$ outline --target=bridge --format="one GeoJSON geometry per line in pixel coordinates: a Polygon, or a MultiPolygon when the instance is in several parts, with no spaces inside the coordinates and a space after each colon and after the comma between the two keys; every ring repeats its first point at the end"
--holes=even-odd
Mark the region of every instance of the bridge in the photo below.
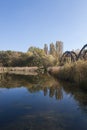
{"type": "Polygon", "coordinates": [[[65,51],[61,57],[60,59],[60,63],[62,63],[66,61],[66,59],[70,58],[68,59],[72,61],[70,62],[74,62],[79,60],[80,59],[84,60],[82,59],[86,60],[87,58],[87,54],[86,56],[87,50],[87,49],[85,49],[87,46],[87,44],[85,44],[82,48],[78,54],[76,52],[72,51],[65,51]]]}

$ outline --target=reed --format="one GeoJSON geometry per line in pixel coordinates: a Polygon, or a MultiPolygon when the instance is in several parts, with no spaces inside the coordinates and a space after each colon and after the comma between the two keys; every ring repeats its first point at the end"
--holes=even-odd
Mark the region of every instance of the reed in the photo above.
{"type": "Polygon", "coordinates": [[[67,81],[78,84],[80,87],[87,89],[87,61],[83,61],[79,60],[79,61],[72,63],[68,63],[63,66],[64,67],[59,67],[61,68],[57,71],[55,71],[52,73],[56,78],[67,81]]]}

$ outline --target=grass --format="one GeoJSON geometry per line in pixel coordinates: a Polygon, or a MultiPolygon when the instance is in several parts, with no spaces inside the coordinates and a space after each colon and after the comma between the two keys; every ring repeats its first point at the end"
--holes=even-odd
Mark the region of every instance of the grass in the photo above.
{"type": "Polygon", "coordinates": [[[53,75],[57,78],[63,80],[68,81],[74,83],[75,83],[81,87],[87,89],[87,61],[83,61],[79,60],[79,61],[72,63],[66,63],[63,67],[59,67],[61,68],[57,71],[54,71],[53,75]]]}

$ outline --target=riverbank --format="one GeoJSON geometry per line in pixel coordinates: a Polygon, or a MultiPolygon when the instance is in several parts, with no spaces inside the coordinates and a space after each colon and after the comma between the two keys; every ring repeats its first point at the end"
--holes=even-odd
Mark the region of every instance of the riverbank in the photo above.
{"type": "Polygon", "coordinates": [[[67,64],[61,67],[53,67],[52,69],[52,67],[48,69],[48,71],[50,74],[58,79],[66,81],[77,84],[78,85],[82,88],[87,89],[87,61],[78,61],[78,62],[67,64]]]}
{"type": "Polygon", "coordinates": [[[10,73],[23,74],[27,75],[29,74],[33,75],[31,74],[37,74],[38,68],[39,67],[0,67],[0,73],[10,73]]]}

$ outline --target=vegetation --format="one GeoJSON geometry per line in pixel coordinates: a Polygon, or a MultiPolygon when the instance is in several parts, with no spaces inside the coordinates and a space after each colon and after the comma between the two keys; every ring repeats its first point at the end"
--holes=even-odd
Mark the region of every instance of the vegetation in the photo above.
{"type": "MultiPolygon", "coordinates": [[[[37,70],[40,72],[47,71],[47,67],[48,68],[52,67],[56,65],[60,65],[59,62],[59,60],[62,54],[63,48],[63,43],[61,42],[56,42],[56,46],[55,47],[53,43],[50,44],[50,48],[49,52],[50,52],[48,55],[48,48],[47,44],[45,44],[44,49],[40,49],[35,47],[30,47],[26,53],[21,52],[9,51],[0,51],[0,67],[36,67],[40,68],[37,70]]],[[[64,55],[63,66],[57,67],[56,66],[53,72],[52,71],[52,70],[50,71],[52,75],[53,75],[57,78],[74,83],[79,84],[77,85],[84,86],[87,90],[87,85],[86,87],[87,81],[87,61],[85,60],[80,60],[76,61],[72,63],[71,57],[74,56],[74,59],[77,58],[73,51],[71,52],[69,52],[67,51],[64,55]],[[67,54],[69,54],[69,58],[68,56],[67,54]],[[72,55],[70,54],[72,53],[72,55]]],[[[84,53],[84,49],[87,45],[86,45],[82,48],[82,49],[84,53]]],[[[81,55],[82,56],[83,52],[81,55]]]]}
{"type": "Polygon", "coordinates": [[[52,42],[50,45],[49,51],[48,48],[47,44],[44,45],[44,49],[40,49],[35,47],[30,47],[26,53],[21,52],[9,51],[11,50],[5,51],[0,51],[0,67],[27,67],[25,66],[29,67],[33,67],[36,66],[40,68],[41,70],[41,68],[45,69],[43,70],[46,71],[46,69],[50,66],[58,65],[59,61],[59,57],[61,53],[62,56],[63,47],[63,43],[61,41],[57,41],[55,46],[52,42]]]}
{"type": "Polygon", "coordinates": [[[44,50],[34,47],[30,47],[27,53],[20,52],[8,51],[0,51],[0,67],[27,67],[25,66],[32,67],[34,66],[46,68],[49,66],[51,66],[55,65],[56,61],[56,59],[51,55],[46,55],[44,51],[44,50]]]}
{"type": "Polygon", "coordinates": [[[72,63],[67,63],[62,67],[59,68],[58,71],[54,71],[52,74],[57,78],[58,78],[62,80],[68,81],[76,84],[79,85],[79,86],[84,88],[87,89],[87,61],[79,60],[79,61],[72,63]]]}

